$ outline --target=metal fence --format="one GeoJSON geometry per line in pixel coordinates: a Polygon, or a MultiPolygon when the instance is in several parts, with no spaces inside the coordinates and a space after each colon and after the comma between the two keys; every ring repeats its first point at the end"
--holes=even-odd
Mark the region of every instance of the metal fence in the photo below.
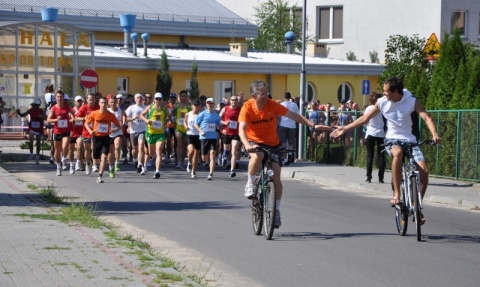
{"type": "MultiPolygon", "coordinates": [[[[423,145],[422,150],[428,162],[430,174],[441,177],[472,181],[480,181],[480,110],[437,110],[433,111],[427,111],[435,123],[439,135],[442,139],[442,144],[436,147],[423,145]]],[[[339,140],[332,139],[329,133],[318,133],[307,138],[306,143],[307,159],[317,162],[365,167],[366,160],[366,149],[364,143],[364,128],[358,128],[349,132],[339,140]]],[[[341,125],[346,124],[361,116],[360,112],[336,112],[331,113],[319,112],[324,114],[324,119],[329,121],[331,125],[337,124],[341,125]],[[346,119],[345,123],[339,124],[339,117],[346,119]]],[[[419,125],[420,139],[430,139],[431,135],[424,121],[420,117],[419,125]]]]}

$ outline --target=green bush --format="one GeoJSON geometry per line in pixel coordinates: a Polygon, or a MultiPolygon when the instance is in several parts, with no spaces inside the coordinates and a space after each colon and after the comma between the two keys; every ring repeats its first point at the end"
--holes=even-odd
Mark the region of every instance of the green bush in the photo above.
{"type": "MultiPolygon", "coordinates": [[[[41,150],[50,150],[51,148],[50,144],[46,143],[48,142],[42,141],[41,144],[41,150]]],[[[21,150],[22,149],[29,149],[29,141],[26,141],[22,143],[20,145],[21,150]]],[[[35,148],[35,141],[34,143],[34,150],[35,148]]]]}

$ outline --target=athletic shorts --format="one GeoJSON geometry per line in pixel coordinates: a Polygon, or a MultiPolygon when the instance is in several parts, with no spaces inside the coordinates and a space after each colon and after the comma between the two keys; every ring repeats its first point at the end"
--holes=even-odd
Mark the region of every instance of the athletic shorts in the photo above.
{"type": "Polygon", "coordinates": [[[147,132],[143,131],[145,132],[140,132],[132,133],[130,134],[130,138],[133,146],[138,146],[139,141],[145,141],[145,133],[147,132]]]}
{"type": "Polygon", "coordinates": [[[201,142],[199,138],[199,135],[187,135],[187,141],[188,145],[193,145],[195,150],[200,150],[201,148],[201,142]]]}
{"type": "Polygon", "coordinates": [[[78,136],[76,137],[70,137],[70,144],[75,144],[78,138],[78,136]]]}
{"type": "Polygon", "coordinates": [[[110,138],[110,144],[115,144],[115,139],[123,136],[121,135],[117,135],[119,136],[111,137],[110,138]]]}
{"type": "Polygon", "coordinates": [[[152,134],[146,133],[145,138],[146,136],[146,141],[149,145],[152,144],[156,144],[157,142],[161,142],[165,141],[166,137],[165,138],[165,133],[157,134],[152,134]]]}
{"type": "MultiPolygon", "coordinates": [[[[283,160],[283,153],[278,151],[275,151],[272,156],[272,161],[280,165],[278,166],[283,166],[282,162],[283,160]]],[[[281,146],[279,145],[275,146],[271,146],[263,144],[259,144],[252,141],[250,141],[250,145],[253,146],[257,145],[265,148],[272,149],[277,149],[281,146]]],[[[264,158],[267,156],[265,153],[264,158]]]]}
{"type": "Polygon", "coordinates": [[[290,146],[294,146],[295,142],[295,137],[296,129],[288,128],[280,126],[278,128],[278,137],[281,143],[287,143],[287,140],[290,146]]]}
{"type": "Polygon", "coordinates": [[[240,141],[240,139],[239,135],[222,135],[222,138],[223,144],[231,144],[232,140],[235,140],[240,141]]]}
{"type": "Polygon", "coordinates": [[[92,139],[93,147],[93,159],[100,159],[102,154],[108,155],[110,148],[110,138],[109,136],[105,136],[99,137],[94,136],[92,139]]]}
{"type": "Polygon", "coordinates": [[[54,141],[62,141],[62,139],[66,137],[70,137],[70,132],[66,132],[68,133],[56,134],[55,133],[53,137],[54,141]]]}
{"type": "Polygon", "coordinates": [[[201,139],[201,151],[202,155],[209,155],[209,152],[212,150],[216,151],[217,147],[217,139],[201,139]]]}
{"type": "Polygon", "coordinates": [[[84,144],[87,144],[92,142],[92,138],[88,138],[82,137],[82,140],[84,144]]]}
{"type": "MultiPolygon", "coordinates": [[[[413,147],[412,148],[412,155],[414,159],[415,162],[419,162],[421,161],[426,162],[426,160],[424,156],[422,150],[421,152],[420,146],[415,146],[413,147]]],[[[385,143],[393,142],[394,145],[402,146],[402,143],[407,143],[403,140],[397,139],[385,139],[384,142],[385,143]]],[[[390,148],[386,147],[386,151],[391,158],[392,156],[390,148]]]]}

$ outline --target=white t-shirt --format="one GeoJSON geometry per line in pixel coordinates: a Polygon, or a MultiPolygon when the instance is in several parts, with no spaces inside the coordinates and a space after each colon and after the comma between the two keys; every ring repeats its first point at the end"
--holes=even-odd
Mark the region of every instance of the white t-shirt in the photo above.
{"type": "Polygon", "coordinates": [[[411,114],[415,109],[415,102],[416,100],[410,92],[405,89],[401,100],[397,102],[388,101],[385,96],[377,100],[378,107],[383,115],[387,120],[387,128],[386,139],[398,139],[410,142],[415,143],[418,142],[412,132],[413,122],[412,124],[411,114]]]}
{"type": "MultiPolygon", "coordinates": [[[[279,125],[280,126],[292,129],[295,129],[296,127],[296,122],[293,120],[285,116],[281,116],[280,122],[279,125]]],[[[289,109],[289,111],[293,112],[298,114],[299,112],[298,105],[297,107],[296,103],[289,101],[285,101],[280,104],[282,105],[289,109]]]]}
{"type": "Polygon", "coordinates": [[[188,120],[187,124],[188,126],[187,131],[187,135],[199,135],[199,131],[196,129],[194,125],[198,116],[198,114],[196,114],[192,111],[191,110],[188,114],[188,120]]]}
{"type": "Polygon", "coordinates": [[[136,119],[130,122],[130,133],[137,133],[146,131],[147,127],[147,124],[138,116],[145,110],[146,106],[142,105],[143,106],[139,106],[135,104],[136,105],[133,105],[129,106],[125,112],[128,118],[132,118],[136,117],[136,119]]]}
{"type": "MultiPolygon", "coordinates": [[[[376,116],[369,120],[368,124],[366,126],[366,130],[365,139],[369,136],[385,138],[384,125],[384,123],[382,115],[382,113],[378,113],[376,116]]],[[[374,110],[374,105],[369,105],[365,110],[365,114],[369,113],[373,108],[374,110]]]]}
{"type": "MultiPolygon", "coordinates": [[[[114,114],[117,119],[121,125],[122,121],[122,111],[119,107],[117,110],[118,111],[113,111],[113,109],[109,108],[108,107],[108,111],[114,114]]],[[[109,136],[113,138],[119,136],[123,134],[121,127],[116,127],[114,123],[111,123],[111,129],[119,128],[119,130],[117,132],[109,134],[111,135],[109,136]]]]}

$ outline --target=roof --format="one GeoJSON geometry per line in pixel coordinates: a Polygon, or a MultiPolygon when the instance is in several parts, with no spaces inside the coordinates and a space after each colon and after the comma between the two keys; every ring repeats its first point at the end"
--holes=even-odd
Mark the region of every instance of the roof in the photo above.
{"type": "MultiPolygon", "coordinates": [[[[171,70],[180,71],[191,71],[192,61],[196,61],[200,72],[248,73],[287,74],[293,74],[300,73],[302,59],[301,55],[293,54],[262,52],[248,52],[247,57],[243,57],[231,55],[229,51],[219,51],[184,49],[165,49],[171,70]]],[[[143,47],[138,48],[136,57],[130,52],[113,47],[101,46],[97,45],[95,48],[95,68],[111,68],[141,70],[156,70],[160,65],[161,55],[164,49],[154,48],[147,48],[147,57],[143,57],[143,47]]],[[[360,62],[356,62],[323,58],[305,57],[305,63],[307,74],[328,75],[380,75],[385,69],[384,65],[360,62]]]]}

